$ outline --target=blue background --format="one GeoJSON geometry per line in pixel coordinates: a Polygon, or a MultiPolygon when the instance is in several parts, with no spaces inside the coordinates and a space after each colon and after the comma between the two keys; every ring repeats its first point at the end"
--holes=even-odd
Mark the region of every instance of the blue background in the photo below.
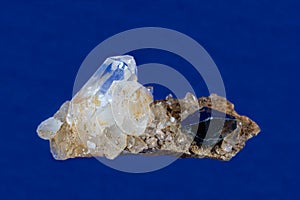
{"type": "MultiPolygon", "coordinates": [[[[299,106],[298,76],[300,41],[300,26],[299,1],[286,0],[228,1],[174,1],[98,1],[94,0],[76,1],[1,1],[0,8],[0,90],[1,94],[0,185],[0,199],[183,199],[300,199],[299,190],[299,106]],[[125,30],[145,26],[155,26],[173,29],[188,35],[204,46],[218,66],[225,83],[228,99],[235,103],[237,112],[251,116],[262,128],[261,134],[247,143],[246,147],[230,162],[202,159],[189,159],[179,160],[162,170],[145,174],[131,174],[119,172],[102,165],[95,159],[73,159],[65,161],[55,161],[49,152],[48,142],[38,138],[35,132],[37,125],[56,111],[63,101],[71,98],[73,85],[77,71],[85,56],[100,42],[113,35],[125,30]]],[[[151,51],[135,52],[138,63],[148,62],[150,57],[156,59],[155,53],[161,55],[155,61],[177,66],[173,55],[151,51]]]]}

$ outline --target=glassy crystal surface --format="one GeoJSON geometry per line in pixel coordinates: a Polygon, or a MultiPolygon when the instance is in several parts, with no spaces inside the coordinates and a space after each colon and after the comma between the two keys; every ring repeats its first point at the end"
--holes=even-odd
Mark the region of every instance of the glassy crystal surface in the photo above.
{"type": "MultiPolygon", "coordinates": [[[[66,122],[77,135],[83,145],[86,146],[88,153],[106,157],[112,159],[119,155],[125,149],[127,142],[127,134],[140,135],[144,133],[150,116],[151,117],[149,105],[152,101],[152,96],[148,89],[137,82],[137,70],[135,60],[130,56],[120,56],[108,58],[75,96],[71,101],[67,112],[67,118],[66,122]]],[[[56,117],[52,117],[43,122],[38,129],[39,136],[47,140],[53,138],[60,128],[63,123],[63,118],[57,114],[56,117]]],[[[65,107],[62,107],[59,112],[66,113],[65,107]]]]}
{"type": "Polygon", "coordinates": [[[202,108],[198,110],[194,113],[188,116],[181,124],[182,128],[181,130],[187,134],[191,134],[195,137],[194,140],[198,146],[212,147],[233,131],[237,128],[237,122],[236,118],[225,113],[206,107],[202,107],[202,108]]]}
{"type": "Polygon", "coordinates": [[[176,99],[169,95],[163,100],[153,101],[152,93],[153,87],[145,87],[137,82],[137,68],[133,57],[125,55],[108,58],[74,97],[70,101],[66,101],[54,115],[40,124],[37,130],[39,136],[44,139],[49,140],[52,154],[55,159],[62,160],[77,157],[101,156],[112,159],[122,154],[163,155],[171,155],[179,157],[212,158],[223,160],[229,160],[241,150],[248,139],[258,134],[260,130],[256,123],[247,117],[238,115],[234,110],[233,105],[225,99],[214,94],[207,97],[196,98],[193,94],[189,93],[182,99],[176,99]]]}

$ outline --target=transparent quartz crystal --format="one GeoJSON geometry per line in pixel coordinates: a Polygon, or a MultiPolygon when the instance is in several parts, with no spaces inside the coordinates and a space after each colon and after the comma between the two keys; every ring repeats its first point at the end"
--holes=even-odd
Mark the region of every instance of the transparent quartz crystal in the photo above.
{"type": "Polygon", "coordinates": [[[71,128],[73,132],[76,132],[81,141],[88,149],[88,153],[99,156],[103,156],[112,159],[119,155],[126,147],[127,135],[140,135],[144,133],[151,113],[149,105],[153,100],[152,95],[149,90],[137,82],[137,66],[132,56],[123,56],[111,57],[107,59],[74,97],[73,97],[67,110],[63,105],[59,111],[55,116],[48,119],[41,124],[38,128],[38,133],[41,138],[48,139],[54,138],[56,134],[60,129],[64,120],[60,113],[64,113],[66,117],[66,122],[71,128]]]}

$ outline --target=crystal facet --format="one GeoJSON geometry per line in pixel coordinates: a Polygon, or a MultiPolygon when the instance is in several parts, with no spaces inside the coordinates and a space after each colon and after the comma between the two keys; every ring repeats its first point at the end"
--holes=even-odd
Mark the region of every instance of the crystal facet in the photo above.
{"type": "Polygon", "coordinates": [[[137,82],[137,68],[133,57],[127,55],[108,58],[73,98],[63,104],[57,113],[40,124],[37,130],[39,136],[44,139],[49,140],[52,154],[55,159],[62,160],[77,157],[103,156],[110,159],[114,159],[121,154],[166,155],[173,155],[179,157],[214,158],[222,160],[229,160],[243,148],[247,140],[253,136],[257,135],[260,130],[256,123],[244,116],[239,115],[233,110],[233,105],[225,99],[214,94],[197,99],[193,94],[187,93],[184,99],[175,99],[170,95],[164,100],[153,101],[152,93],[153,87],[145,87],[137,82]]]}

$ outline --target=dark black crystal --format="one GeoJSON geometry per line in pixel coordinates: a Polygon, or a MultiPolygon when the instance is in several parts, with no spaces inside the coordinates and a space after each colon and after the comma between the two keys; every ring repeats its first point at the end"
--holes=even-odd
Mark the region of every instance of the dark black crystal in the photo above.
{"type": "Polygon", "coordinates": [[[216,144],[233,131],[237,128],[237,121],[235,117],[227,114],[207,107],[203,107],[183,120],[181,124],[181,129],[183,133],[190,134],[194,135],[194,140],[198,146],[213,146],[216,144]]]}

